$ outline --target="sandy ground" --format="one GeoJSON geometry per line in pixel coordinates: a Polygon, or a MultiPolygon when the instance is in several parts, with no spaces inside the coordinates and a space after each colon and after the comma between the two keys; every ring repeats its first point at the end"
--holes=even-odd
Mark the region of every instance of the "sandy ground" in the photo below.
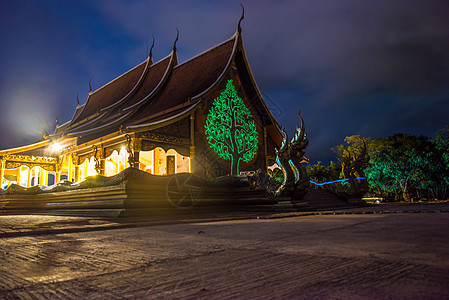
{"type": "Polygon", "coordinates": [[[258,219],[176,224],[84,232],[3,237],[0,241],[0,298],[7,299],[185,299],[399,299],[449,299],[449,213],[439,210],[431,213],[408,213],[319,215],[269,219],[258,219]]]}

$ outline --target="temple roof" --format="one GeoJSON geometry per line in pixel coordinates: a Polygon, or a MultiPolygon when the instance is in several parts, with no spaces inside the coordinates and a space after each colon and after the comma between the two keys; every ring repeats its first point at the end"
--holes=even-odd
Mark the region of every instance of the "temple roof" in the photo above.
{"type": "Polygon", "coordinates": [[[135,125],[145,123],[149,123],[166,119],[187,110],[192,106],[196,104],[195,98],[214,85],[214,84],[220,77],[225,70],[230,60],[235,44],[235,36],[229,40],[173,68],[171,75],[164,87],[155,99],[148,105],[149,106],[126,124],[129,125],[135,125]]]}
{"type": "MultiPolygon", "coordinates": [[[[88,140],[92,137],[118,131],[138,131],[145,130],[155,124],[176,119],[186,114],[196,107],[201,100],[201,96],[208,92],[221,79],[233,60],[240,44],[240,52],[244,52],[240,34],[238,30],[230,39],[200,54],[181,64],[177,64],[176,46],[170,55],[153,64],[151,54],[146,60],[127,72],[95,91],[90,93],[85,104],[77,107],[72,120],[56,128],[55,132],[56,136],[82,137],[88,140]]],[[[267,111],[264,115],[271,116],[272,121],[277,124],[263,101],[257,88],[255,87],[262,103],[258,106],[267,111]]],[[[249,75],[252,79],[251,71],[248,69],[249,75]]]]}
{"type": "Polygon", "coordinates": [[[90,116],[104,108],[115,103],[130,92],[144,73],[147,61],[145,61],[131,70],[115,79],[94,92],[89,94],[86,104],[79,115],[72,119],[71,124],[75,123],[80,120],[82,120],[90,116]]]}

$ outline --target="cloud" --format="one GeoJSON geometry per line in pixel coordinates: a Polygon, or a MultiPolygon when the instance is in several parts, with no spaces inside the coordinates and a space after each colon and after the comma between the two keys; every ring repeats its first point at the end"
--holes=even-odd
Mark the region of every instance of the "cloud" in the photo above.
{"type": "MultiPolygon", "coordinates": [[[[431,135],[447,121],[449,93],[449,6],[448,1],[394,0],[361,1],[351,0],[288,1],[244,1],[245,18],[242,24],[244,44],[255,79],[281,124],[291,133],[298,122],[297,109],[301,107],[310,141],[307,156],[312,159],[329,159],[334,155],[328,148],[343,142],[345,135],[360,134],[376,137],[399,131],[431,135]]],[[[3,104],[8,86],[17,85],[17,78],[29,72],[47,77],[50,88],[35,86],[37,96],[53,92],[52,100],[62,104],[55,108],[65,122],[72,117],[76,94],[80,89],[80,99],[87,95],[89,78],[93,77],[97,88],[138,64],[145,59],[148,39],[154,34],[156,39],[154,54],[156,60],[166,56],[172,49],[177,27],[180,31],[178,54],[181,62],[227,39],[235,32],[241,12],[240,1],[148,1],[102,0],[92,2],[48,4],[31,4],[22,9],[11,4],[5,7],[6,17],[1,20],[0,32],[3,45],[0,60],[1,74],[0,100],[3,104]],[[27,20],[24,25],[17,20],[27,20]]]]}
{"type": "MultiPolygon", "coordinates": [[[[442,105],[442,99],[448,100],[449,58],[449,8],[447,2],[439,1],[307,1],[300,2],[292,1],[279,6],[267,1],[258,7],[256,20],[250,21],[245,31],[246,47],[256,79],[268,94],[283,87],[298,97],[278,98],[278,102],[286,111],[290,111],[292,106],[301,106],[308,126],[310,145],[308,150],[315,159],[328,151],[327,157],[331,158],[330,146],[343,142],[343,136],[360,133],[375,137],[390,134],[396,130],[400,130],[431,135],[442,122],[440,118],[449,114],[448,105],[442,105]],[[415,122],[424,119],[433,125],[422,126],[424,122],[415,122]]],[[[295,122],[292,112],[282,122],[290,129],[295,122]]]]}

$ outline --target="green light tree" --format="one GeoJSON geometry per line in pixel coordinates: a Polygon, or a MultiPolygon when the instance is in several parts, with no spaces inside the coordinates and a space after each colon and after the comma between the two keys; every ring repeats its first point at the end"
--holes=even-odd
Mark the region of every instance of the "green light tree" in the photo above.
{"type": "Polygon", "coordinates": [[[225,90],[214,100],[207,117],[205,128],[205,133],[210,146],[222,159],[231,160],[231,175],[239,174],[239,167],[240,161],[248,162],[252,160],[257,152],[258,146],[258,134],[256,128],[255,122],[251,113],[237,93],[231,80],[228,80],[225,90]]]}

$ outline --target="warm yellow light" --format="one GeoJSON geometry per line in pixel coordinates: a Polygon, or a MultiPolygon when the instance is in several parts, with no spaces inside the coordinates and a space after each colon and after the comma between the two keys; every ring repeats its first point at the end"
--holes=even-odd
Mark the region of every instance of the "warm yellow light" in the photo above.
{"type": "Polygon", "coordinates": [[[50,149],[50,151],[55,152],[60,152],[58,151],[62,150],[62,145],[59,143],[56,142],[54,143],[49,147],[50,149]]]}

